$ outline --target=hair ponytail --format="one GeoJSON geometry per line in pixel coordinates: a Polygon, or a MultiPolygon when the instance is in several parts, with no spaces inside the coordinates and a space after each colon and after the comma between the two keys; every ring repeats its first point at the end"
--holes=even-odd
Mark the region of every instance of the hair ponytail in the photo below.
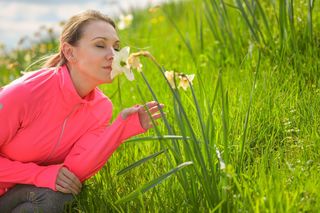
{"type": "Polygon", "coordinates": [[[42,67],[46,68],[53,67],[57,67],[65,64],[66,62],[66,60],[62,52],[60,50],[60,53],[56,53],[48,57],[44,63],[42,67]],[[62,58],[61,56],[62,54],[62,58]]]}

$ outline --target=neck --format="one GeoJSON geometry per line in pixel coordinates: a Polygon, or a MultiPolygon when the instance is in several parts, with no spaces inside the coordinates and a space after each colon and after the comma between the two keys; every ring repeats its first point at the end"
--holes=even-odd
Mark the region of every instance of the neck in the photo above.
{"type": "Polygon", "coordinates": [[[78,94],[81,98],[83,98],[87,96],[92,90],[94,90],[97,85],[93,82],[90,82],[90,79],[86,78],[85,76],[81,75],[81,73],[75,70],[72,66],[73,65],[68,64],[67,66],[70,74],[71,79],[78,94]]]}

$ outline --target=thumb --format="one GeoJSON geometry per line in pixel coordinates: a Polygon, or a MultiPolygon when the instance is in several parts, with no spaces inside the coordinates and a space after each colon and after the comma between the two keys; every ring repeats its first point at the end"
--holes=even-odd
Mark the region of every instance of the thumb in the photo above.
{"type": "Polygon", "coordinates": [[[132,114],[136,113],[138,111],[142,108],[140,105],[136,105],[136,106],[124,109],[121,113],[122,118],[125,119],[132,114]]]}

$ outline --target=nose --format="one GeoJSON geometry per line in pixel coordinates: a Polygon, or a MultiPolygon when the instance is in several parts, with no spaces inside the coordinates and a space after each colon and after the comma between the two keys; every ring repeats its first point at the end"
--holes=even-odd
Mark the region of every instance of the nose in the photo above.
{"type": "Polygon", "coordinates": [[[114,59],[115,51],[113,47],[108,48],[108,51],[106,53],[106,58],[109,62],[110,59],[112,61],[114,59]]]}

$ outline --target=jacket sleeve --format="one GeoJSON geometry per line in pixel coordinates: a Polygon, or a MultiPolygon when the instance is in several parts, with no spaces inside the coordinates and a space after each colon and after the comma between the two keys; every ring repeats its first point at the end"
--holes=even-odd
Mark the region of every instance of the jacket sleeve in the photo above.
{"type": "Polygon", "coordinates": [[[85,135],[77,141],[73,148],[69,154],[66,158],[64,162],[64,166],[74,173],[82,182],[92,176],[101,169],[108,159],[121,143],[124,140],[132,136],[145,132],[146,130],[141,127],[139,118],[138,113],[134,113],[124,120],[120,114],[116,119],[113,124],[107,127],[101,127],[85,135]]]}
{"type": "Polygon", "coordinates": [[[0,147],[5,143],[11,141],[22,124],[24,115],[26,112],[26,106],[25,91],[14,85],[6,88],[0,88],[0,147]]]}
{"type": "Polygon", "coordinates": [[[11,85],[4,88],[0,88],[0,179],[1,187],[18,183],[35,185],[39,187],[47,187],[55,190],[55,182],[57,173],[62,166],[63,165],[40,166],[34,163],[25,163],[14,161],[9,159],[1,153],[1,148],[3,144],[8,143],[14,138],[18,130],[23,126],[25,115],[30,104],[28,103],[30,96],[23,86],[19,85],[11,85]]]}

